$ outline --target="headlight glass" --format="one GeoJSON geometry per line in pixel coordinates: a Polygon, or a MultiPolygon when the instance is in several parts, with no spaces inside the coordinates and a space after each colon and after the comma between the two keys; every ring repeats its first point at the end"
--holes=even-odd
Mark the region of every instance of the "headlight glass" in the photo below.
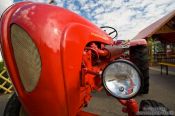
{"type": "Polygon", "coordinates": [[[135,96],[139,91],[141,87],[141,78],[139,70],[131,62],[124,60],[117,60],[119,61],[115,61],[108,65],[103,72],[102,76],[103,78],[103,83],[107,91],[112,95],[117,98],[122,99],[129,99],[135,96]]]}
{"type": "Polygon", "coordinates": [[[41,69],[41,63],[40,56],[38,52],[38,50],[34,42],[33,42],[31,38],[26,31],[19,26],[15,24],[14,23],[11,27],[11,41],[13,49],[15,59],[19,74],[20,78],[25,90],[28,92],[30,92],[36,87],[37,83],[39,80],[41,69]]]}

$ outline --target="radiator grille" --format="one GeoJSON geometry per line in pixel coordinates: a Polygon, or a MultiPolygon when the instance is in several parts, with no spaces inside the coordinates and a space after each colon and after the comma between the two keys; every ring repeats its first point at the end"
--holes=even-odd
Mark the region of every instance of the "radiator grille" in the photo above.
{"type": "Polygon", "coordinates": [[[11,27],[11,41],[13,49],[14,55],[16,62],[16,63],[20,77],[20,78],[25,90],[28,92],[30,92],[36,87],[37,83],[39,80],[41,69],[41,62],[39,53],[37,48],[35,44],[32,40],[30,36],[27,33],[27,32],[17,25],[15,24],[14,23],[11,27]]]}

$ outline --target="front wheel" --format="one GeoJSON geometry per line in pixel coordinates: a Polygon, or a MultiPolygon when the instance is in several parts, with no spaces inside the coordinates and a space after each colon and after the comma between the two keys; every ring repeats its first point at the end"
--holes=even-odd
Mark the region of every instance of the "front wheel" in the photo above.
{"type": "Polygon", "coordinates": [[[27,116],[27,115],[22,106],[19,100],[18,99],[17,95],[15,94],[13,94],[10,98],[5,108],[4,112],[4,116],[27,116]]]}
{"type": "Polygon", "coordinates": [[[154,100],[142,100],[140,104],[140,107],[138,115],[141,116],[170,116],[174,115],[174,112],[171,111],[161,103],[158,102],[154,100]]]}
{"type": "Polygon", "coordinates": [[[140,92],[140,94],[148,94],[149,88],[149,67],[148,54],[148,50],[147,46],[137,45],[139,46],[134,46],[130,47],[130,59],[140,70],[143,76],[143,84],[142,88],[140,92]]]}

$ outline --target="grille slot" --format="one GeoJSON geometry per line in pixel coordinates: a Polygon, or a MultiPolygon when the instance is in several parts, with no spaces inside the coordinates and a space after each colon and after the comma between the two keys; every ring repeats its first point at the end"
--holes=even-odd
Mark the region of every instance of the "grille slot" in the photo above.
{"type": "Polygon", "coordinates": [[[28,35],[26,31],[17,25],[15,24],[14,23],[11,27],[11,41],[13,49],[15,59],[17,66],[21,81],[24,87],[24,88],[27,92],[31,92],[36,86],[38,82],[40,77],[41,67],[41,61],[39,53],[37,48],[35,44],[32,40],[30,36],[28,35]]]}

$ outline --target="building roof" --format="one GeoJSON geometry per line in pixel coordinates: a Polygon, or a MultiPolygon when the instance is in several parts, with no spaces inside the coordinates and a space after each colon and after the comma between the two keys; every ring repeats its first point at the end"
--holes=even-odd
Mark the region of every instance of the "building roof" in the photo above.
{"type": "Polygon", "coordinates": [[[150,37],[154,35],[158,35],[158,36],[161,40],[171,42],[175,42],[175,10],[171,12],[165,16],[153,23],[138,33],[133,39],[145,39],[150,37]]]}

